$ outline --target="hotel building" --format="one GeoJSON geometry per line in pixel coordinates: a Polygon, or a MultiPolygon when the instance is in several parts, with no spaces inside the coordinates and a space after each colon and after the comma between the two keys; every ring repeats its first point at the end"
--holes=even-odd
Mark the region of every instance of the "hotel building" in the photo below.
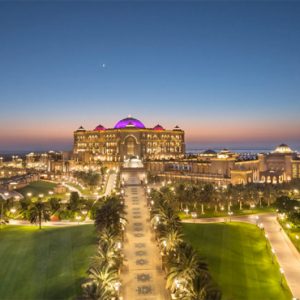
{"type": "Polygon", "coordinates": [[[133,157],[137,158],[143,161],[158,160],[183,159],[185,151],[184,132],[176,125],[173,130],[167,130],[159,124],[150,128],[146,128],[142,122],[132,117],[128,117],[117,122],[113,128],[106,128],[99,124],[94,130],[85,130],[82,126],[74,132],[74,147],[73,152],[75,161],[79,163],[89,163],[102,162],[103,164],[112,165],[112,163],[119,164],[133,157]]]}

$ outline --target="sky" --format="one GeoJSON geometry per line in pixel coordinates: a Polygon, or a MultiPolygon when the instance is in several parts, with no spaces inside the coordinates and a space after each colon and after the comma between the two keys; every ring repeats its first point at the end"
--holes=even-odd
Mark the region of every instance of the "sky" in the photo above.
{"type": "Polygon", "coordinates": [[[118,1],[0,1],[0,150],[67,150],[72,148],[73,132],[81,125],[90,130],[99,124],[110,127],[129,114],[139,119],[149,128],[158,123],[171,130],[176,124],[185,129],[187,148],[225,147],[232,148],[273,148],[284,141],[300,151],[300,1],[118,1]]]}

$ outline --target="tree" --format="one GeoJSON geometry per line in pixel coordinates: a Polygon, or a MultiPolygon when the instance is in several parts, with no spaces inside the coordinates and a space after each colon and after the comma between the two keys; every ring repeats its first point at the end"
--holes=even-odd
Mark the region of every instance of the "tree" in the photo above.
{"type": "Polygon", "coordinates": [[[114,285],[119,281],[118,279],[118,275],[116,270],[107,266],[103,267],[96,266],[98,267],[91,267],[88,271],[89,277],[92,281],[96,282],[96,284],[101,286],[104,290],[106,293],[110,294],[111,297],[115,295],[116,291],[115,292],[114,285]]]}
{"type": "Polygon", "coordinates": [[[38,223],[39,225],[39,229],[43,228],[41,226],[42,220],[47,221],[51,220],[50,219],[50,210],[47,203],[40,201],[36,201],[38,202],[34,202],[29,206],[28,211],[28,217],[30,222],[33,223],[38,223]]]}
{"type": "Polygon", "coordinates": [[[78,211],[80,208],[81,200],[79,195],[78,192],[71,192],[68,206],[67,208],[72,211],[78,211]]]}
{"type": "Polygon", "coordinates": [[[102,231],[104,228],[113,227],[119,232],[122,230],[122,227],[125,221],[125,220],[123,216],[124,212],[123,209],[123,205],[122,205],[119,197],[115,196],[111,196],[106,198],[106,200],[101,207],[96,210],[95,223],[95,225],[98,231],[102,231]]]}
{"type": "Polygon", "coordinates": [[[52,214],[56,213],[60,208],[61,204],[60,203],[60,199],[56,198],[51,198],[48,200],[49,204],[52,214]]]}

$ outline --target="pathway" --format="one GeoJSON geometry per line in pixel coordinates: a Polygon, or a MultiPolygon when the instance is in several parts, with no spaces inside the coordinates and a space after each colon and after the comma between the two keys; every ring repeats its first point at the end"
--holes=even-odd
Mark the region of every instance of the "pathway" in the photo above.
{"type": "MultiPolygon", "coordinates": [[[[294,297],[300,300],[300,254],[295,247],[277,221],[276,214],[260,214],[258,219],[253,215],[245,216],[241,216],[231,217],[231,221],[254,223],[252,224],[262,223],[267,234],[271,246],[275,251],[279,264],[284,271],[285,277],[294,297]]],[[[207,223],[224,222],[227,218],[220,217],[222,218],[207,218],[183,220],[183,222],[188,223],[207,223]]]]}
{"type": "Polygon", "coordinates": [[[128,185],[125,189],[125,202],[127,215],[126,216],[128,222],[126,230],[124,249],[125,260],[124,269],[121,276],[123,288],[123,293],[124,300],[156,300],[169,299],[168,295],[165,288],[165,280],[163,271],[161,269],[161,257],[153,235],[150,223],[149,212],[146,203],[146,198],[144,190],[140,183],[139,179],[133,174],[128,181],[128,185]]]}

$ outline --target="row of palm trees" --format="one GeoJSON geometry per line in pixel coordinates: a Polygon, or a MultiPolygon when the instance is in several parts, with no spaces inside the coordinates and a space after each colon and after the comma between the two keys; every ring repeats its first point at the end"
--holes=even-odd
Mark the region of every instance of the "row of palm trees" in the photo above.
{"type": "Polygon", "coordinates": [[[173,299],[196,300],[217,300],[221,298],[221,294],[219,290],[214,284],[208,270],[207,264],[203,261],[197,252],[185,241],[180,221],[177,215],[171,206],[166,189],[159,190],[152,190],[150,194],[151,199],[151,223],[156,233],[156,237],[158,242],[162,257],[162,266],[166,273],[167,279],[166,287],[170,290],[173,299]]]}
{"type": "Polygon", "coordinates": [[[39,224],[40,229],[43,221],[48,221],[53,218],[56,219],[76,219],[78,216],[82,222],[88,215],[91,219],[95,218],[95,213],[99,205],[101,205],[102,200],[97,202],[93,199],[86,199],[79,197],[78,192],[72,192],[68,203],[63,203],[61,199],[54,197],[47,199],[40,198],[34,199],[25,198],[15,202],[15,198],[10,198],[5,200],[0,197],[0,209],[1,207],[0,215],[1,223],[6,224],[10,218],[16,219],[27,220],[32,223],[39,224]]]}
{"type": "Polygon", "coordinates": [[[123,237],[123,233],[125,229],[126,221],[124,217],[124,208],[120,198],[116,196],[110,196],[105,199],[102,206],[97,209],[95,215],[95,224],[99,239],[98,244],[97,253],[92,257],[90,266],[87,272],[88,276],[86,282],[82,285],[83,289],[83,299],[100,300],[116,300],[120,298],[119,296],[121,284],[119,276],[121,267],[123,262],[122,247],[123,237]]]}
{"type": "Polygon", "coordinates": [[[239,210],[255,207],[269,207],[275,202],[278,197],[290,193],[286,186],[282,185],[258,184],[237,185],[217,186],[207,183],[196,183],[198,184],[183,182],[178,182],[178,183],[167,185],[163,188],[167,198],[173,199],[172,200],[171,206],[176,210],[183,210],[188,208],[191,211],[200,211],[204,214],[206,209],[217,211],[226,210],[230,211],[232,207],[239,210]]]}

